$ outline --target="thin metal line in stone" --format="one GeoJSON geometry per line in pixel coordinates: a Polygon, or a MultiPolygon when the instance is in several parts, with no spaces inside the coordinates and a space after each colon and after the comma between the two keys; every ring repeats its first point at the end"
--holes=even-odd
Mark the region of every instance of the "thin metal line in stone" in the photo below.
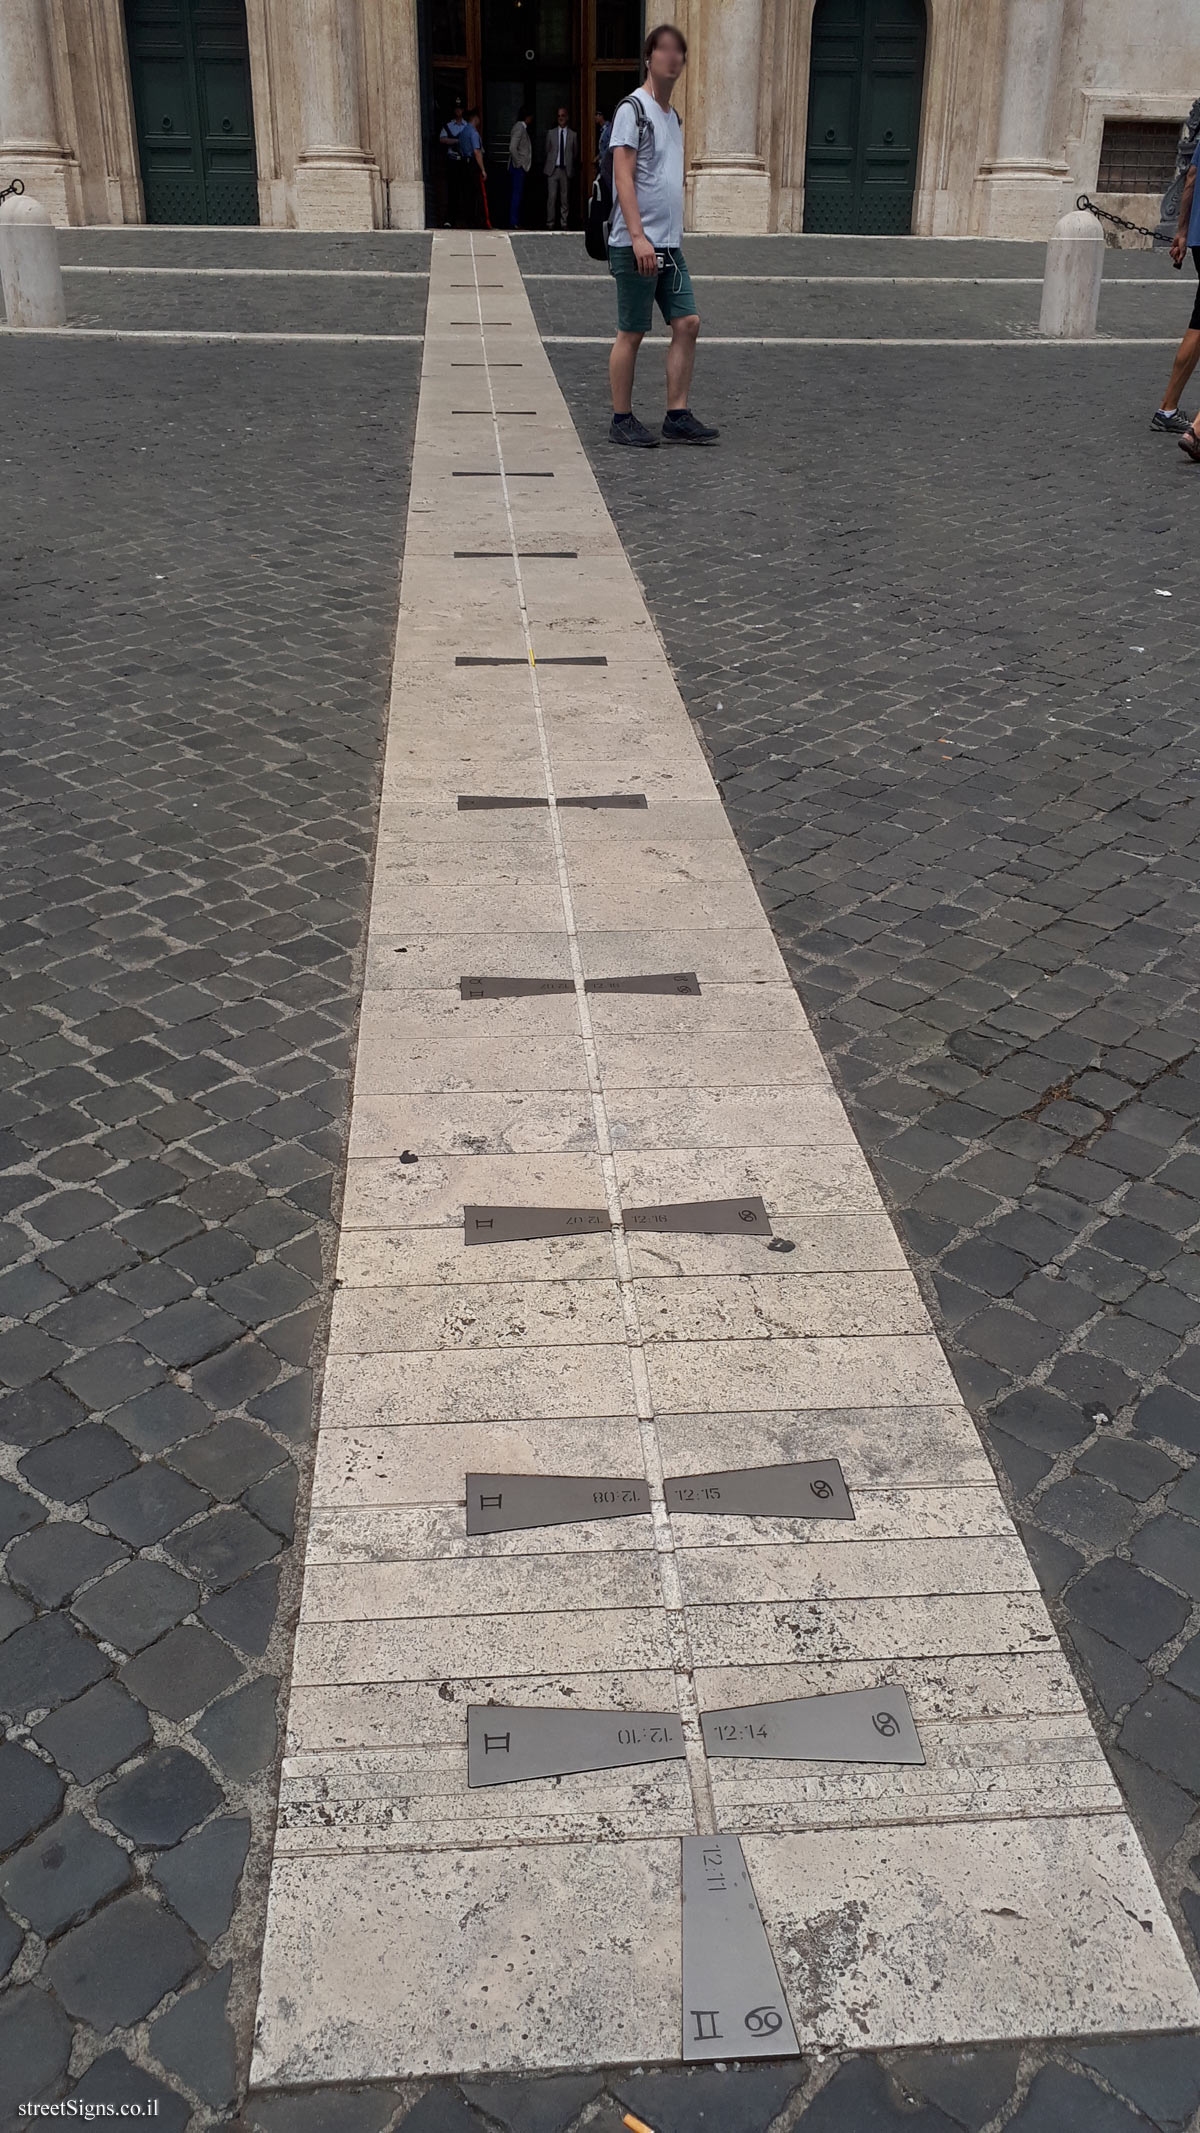
{"type": "MultiPolygon", "coordinates": [[[[546,783],[549,822],[576,995],[577,1011],[611,1225],[616,1281],[621,1301],[646,1477],[651,1492],[652,1520],[660,1584],[672,1654],[672,1671],[685,1740],[687,1766],[698,1830],[709,1833],[716,1829],[716,1816],[694,1676],[694,1659],[685,1611],[674,1534],[663,1491],[663,1466],[628,1243],[622,1224],[620,1196],[611,1130],[591,1019],[569,871],[559,818],[553,766],[536,668],[531,658],[529,672],[532,703],[546,783]]],[[[516,581],[516,594],[527,651],[532,653],[532,635],[491,373],[485,367],[503,502],[516,581]]],[[[477,295],[478,321],[487,361],[486,324],[477,295]]]]}
{"type": "Polygon", "coordinates": [[[496,470],[452,470],[453,478],[478,478],[519,479],[554,478],[553,470],[512,470],[506,477],[496,470]]]}

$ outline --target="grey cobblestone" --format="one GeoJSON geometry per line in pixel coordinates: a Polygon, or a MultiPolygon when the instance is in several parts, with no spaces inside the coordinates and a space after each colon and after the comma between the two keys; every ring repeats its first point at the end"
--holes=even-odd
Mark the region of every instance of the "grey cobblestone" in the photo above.
{"type": "MultiPolygon", "coordinates": [[[[9,634],[0,779],[0,1207],[0,1373],[0,1527],[13,1580],[0,1604],[0,1704],[33,1735],[0,1751],[18,1759],[0,1811],[0,1844],[18,1876],[63,1826],[123,1875],[85,1920],[65,1919],[46,1954],[38,1920],[18,1966],[30,2040],[23,2094],[159,2101],[159,2124],[182,2132],[227,2122],[247,2066],[279,1681],[290,1629],[279,1621],[278,1564],[311,1427],[310,1352],[329,1293],[330,1214],[338,1184],[419,350],[45,345],[35,377],[4,343],[9,634]],[[233,1960],[228,2020],[217,2008],[233,1960]]],[[[167,324],[229,304],[246,284],[169,288],[144,291],[167,324]]],[[[425,305],[422,282],[377,283],[364,298],[375,320],[394,328],[425,305]]],[[[252,288],[252,310],[274,286],[310,329],[333,293],[298,282],[252,288]]],[[[384,240],[385,262],[421,266],[427,240],[384,240]]],[[[337,260],[344,240],[300,240],[296,259],[337,260]]],[[[101,276],[96,304],[128,310],[129,290],[101,276]]],[[[239,240],[208,231],[183,241],[204,250],[239,240]]]]}
{"type": "Polygon", "coordinates": [[[69,1814],[50,1826],[33,1842],[11,1856],[0,1874],[0,1890],[10,1908],[46,1940],[90,1913],[103,1899],[116,1893],[130,1879],[131,1867],[127,1852],[77,1814],[69,1814]]]}

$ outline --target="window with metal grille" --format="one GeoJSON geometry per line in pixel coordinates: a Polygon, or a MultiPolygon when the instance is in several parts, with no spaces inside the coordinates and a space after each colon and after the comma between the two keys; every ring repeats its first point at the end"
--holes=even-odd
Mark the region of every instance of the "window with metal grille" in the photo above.
{"type": "Polygon", "coordinates": [[[1100,193],[1126,193],[1162,195],[1173,177],[1182,119],[1159,121],[1109,118],[1105,120],[1096,190],[1100,193]]]}

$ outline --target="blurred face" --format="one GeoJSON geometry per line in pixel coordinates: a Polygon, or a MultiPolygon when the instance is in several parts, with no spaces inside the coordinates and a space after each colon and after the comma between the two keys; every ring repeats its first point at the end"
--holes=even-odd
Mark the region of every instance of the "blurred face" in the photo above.
{"type": "Polygon", "coordinates": [[[668,33],[660,38],[649,58],[648,69],[652,79],[666,86],[672,85],[679,80],[686,62],[685,53],[675,37],[668,33]]]}
{"type": "Polygon", "coordinates": [[[557,122],[560,128],[567,126],[569,114],[566,107],[559,106],[557,117],[557,122]]]}

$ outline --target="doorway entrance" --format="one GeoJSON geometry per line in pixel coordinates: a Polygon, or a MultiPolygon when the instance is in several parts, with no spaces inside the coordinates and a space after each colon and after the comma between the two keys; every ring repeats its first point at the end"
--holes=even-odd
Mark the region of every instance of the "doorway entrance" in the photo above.
{"type": "Polygon", "coordinates": [[[531,229],[545,225],[544,142],[562,104],[579,136],[579,167],[571,191],[571,220],[579,224],[595,171],[598,109],[610,118],[616,103],[642,81],[643,0],[423,0],[421,13],[426,100],[425,145],[429,215],[436,224],[447,220],[446,165],[437,138],[458,97],[480,107],[493,222],[507,221],[507,156],[510,131],[522,107],[532,114],[533,171],[524,196],[522,222],[531,229]]]}
{"type": "Polygon", "coordinates": [[[126,22],[133,101],[148,223],[256,225],[259,215],[245,0],[126,0],[126,22]]]}
{"type": "Polygon", "coordinates": [[[925,0],[817,0],[812,32],[803,225],[805,232],[880,234],[909,234],[916,183],[926,37],[925,0]]]}

